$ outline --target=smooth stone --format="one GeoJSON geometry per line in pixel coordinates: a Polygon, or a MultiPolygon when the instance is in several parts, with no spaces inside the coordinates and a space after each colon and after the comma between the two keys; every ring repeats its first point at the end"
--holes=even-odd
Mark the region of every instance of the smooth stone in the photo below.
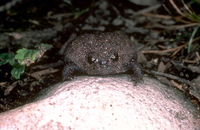
{"type": "Polygon", "coordinates": [[[23,106],[0,114],[0,129],[5,130],[28,130],[32,129],[37,130],[49,130],[53,129],[66,130],[89,130],[93,129],[120,130],[124,129],[129,130],[184,130],[200,130],[200,123],[199,112],[193,105],[179,90],[162,84],[158,81],[152,78],[144,77],[144,82],[140,83],[136,85],[130,80],[130,76],[126,75],[120,75],[116,76],[96,76],[92,77],[88,76],[77,76],[74,80],[55,85],[41,92],[35,102],[23,106]]]}

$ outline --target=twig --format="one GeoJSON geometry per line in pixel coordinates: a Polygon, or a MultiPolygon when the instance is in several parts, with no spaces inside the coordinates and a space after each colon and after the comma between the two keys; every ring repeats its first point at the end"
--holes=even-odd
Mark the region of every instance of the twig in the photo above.
{"type": "Polygon", "coordinates": [[[70,43],[74,38],[75,40],[76,34],[74,33],[72,33],[69,38],[61,48],[58,53],[61,55],[63,55],[65,49],[68,43],[70,43]]]}
{"type": "Polygon", "coordinates": [[[168,26],[164,26],[160,24],[156,24],[146,27],[147,28],[154,28],[154,27],[168,30],[177,30],[183,28],[195,26],[198,26],[200,24],[198,23],[188,23],[190,24],[176,25],[168,26]]]}
{"type": "MultiPolygon", "coordinates": [[[[177,47],[173,49],[178,49],[170,56],[172,57],[178,53],[181,49],[189,44],[189,42],[186,42],[186,43],[178,47],[177,47]]],[[[200,37],[198,37],[192,40],[194,41],[191,42],[194,42],[200,39],[200,37]]]]}
{"type": "MultiPolygon", "coordinates": [[[[172,57],[176,55],[181,49],[189,44],[189,42],[188,42],[184,44],[175,48],[173,48],[165,50],[159,51],[159,50],[145,51],[140,51],[143,53],[154,53],[163,55],[164,54],[168,52],[175,51],[171,56],[172,57]]],[[[200,39],[200,37],[198,37],[192,40],[194,41],[191,42],[194,42],[200,39]]]]}
{"type": "Polygon", "coordinates": [[[134,17],[140,15],[140,13],[151,12],[153,10],[155,10],[159,8],[160,6],[161,8],[161,4],[160,3],[153,6],[151,6],[147,8],[141,10],[137,13],[134,14],[134,17]]]}
{"type": "Polygon", "coordinates": [[[12,90],[16,87],[19,81],[16,81],[10,85],[6,88],[4,92],[4,96],[9,95],[12,90]]]}
{"type": "Polygon", "coordinates": [[[166,15],[161,15],[149,13],[140,12],[140,14],[145,16],[157,18],[166,19],[172,19],[172,16],[166,15]]]}
{"type": "Polygon", "coordinates": [[[184,6],[189,13],[190,14],[194,13],[188,8],[188,7],[183,0],[181,0],[184,6]]]}
{"type": "Polygon", "coordinates": [[[186,17],[186,15],[180,11],[178,7],[176,5],[172,0],[169,0],[172,5],[181,16],[186,17]]]}
{"type": "Polygon", "coordinates": [[[169,9],[164,5],[166,4],[162,4],[162,5],[169,14],[172,14],[169,9]]]}
{"type": "Polygon", "coordinates": [[[192,88],[194,85],[196,84],[194,84],[189,81],[179,77],[173,75],[160,72],[155,71],[151,71],[149,72],[155,75],[162,76],[172,79],[174,79],[183,83],[185,83],[191,86],[192,88]]]}
{"type": "Polygon", "coordinates": [[[187,60],[183,59],[182,62],[183,63],[188,63],[193,64],[198,63],[198,60],[187,60]]]}
{"type": "Polygon", "coordinates": [[[158,50],[144,51],[140,51],[143,53],[154,53],[163,55],[164,54],[168,52],[175,51],[177,49],[175,48],[171,48],[173,49],[164,50],[160,51],[158,50]]]}

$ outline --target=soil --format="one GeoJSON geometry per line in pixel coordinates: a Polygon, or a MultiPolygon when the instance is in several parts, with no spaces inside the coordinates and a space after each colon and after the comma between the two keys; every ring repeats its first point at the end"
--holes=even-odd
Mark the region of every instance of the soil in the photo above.
{"type": "MultiPolygon", "coordinates": [[[[185,7],[184,4],[192,10],[198,15],[198,9],[200,5],[191,2],[187,3],[172,3],[167,0],[163,3],[159,3],[147,5],[135,3],[130,1],[110,0],[88,0],[82,1],[74,0],[71,4],[61,0],[45,0],[41,1],[29,0],[22,0],[11,6],[0,11],[0,54],[5,53],[9,53],[16,54],[17,50],[24,48],[30,49],[34,49],[42,43],[50,44],[54,47],[45,52],[43,56],[29,66],[26,66],[23,74],[21,74],[20,79],[13,78],[11,74],[12,66],[8,63],[0,66],[0,112],[2,112],[15,108],[33,101],[36,97],[37,93],[55,83],[62,82],[62,71],[64,66],[63,59],[63,50],[70,41],[76,37],[83,34],[90,33],[115,32],[124,34],[134,43],[138,54],[138,61],[142,68],[144,75],[156,78],[165,84],[172,86],[178,89],[188,96],[198,109],[200,109],[200,66],[200,58],[199,54],[200,50],[200,45],[199,21],[186,15],[188,11],[185,7]],[[174,7],[177,6],[181,13],[174,7]],[[192,39],[192,45],[188,42],[192,39]],[[197,29],[196,33],[193,32],[197,29]]],[[[6,4],[2,1],[0,7],[6,4]]],[[[2,59],[0,59],[1,64],[2,59]]]]}

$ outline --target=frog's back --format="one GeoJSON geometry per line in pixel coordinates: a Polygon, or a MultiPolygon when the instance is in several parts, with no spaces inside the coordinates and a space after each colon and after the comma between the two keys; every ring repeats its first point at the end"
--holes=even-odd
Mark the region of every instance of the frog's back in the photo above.
{"type": "MultiPolygon", "coordinates": [[[[137,55],[133,44],[128,38],[120,34],[114,33],[103,33],[101,34],[85,34],[78,37],[70,43],[69,43],[67,47],[66,46],[64,61],[67,62],[72,62],[77,65],[80,69],[86,69],[87,74],[91,72],[88,71],[92,69],[90,68],[93,67],[93,69],[95,71],[95,68],[100,69],[98,67],[94,67],[94,64],[93,66],[88,62],[88,57],[92,57],[98,59],[98,61],[102,61],[109,62],[109,58],[113,55],[118,55],[118,61],[114,62],[109,65],[110,67],[107,69],[112,69],[113,67],[113,73],[121,72],[120,71],[120,69],[124,69],[122,65],[123,64],[128,64],[133,56],[137,55]]],[[[90,73],[96,73],[94,72],[93,72],[90,73]]]]}

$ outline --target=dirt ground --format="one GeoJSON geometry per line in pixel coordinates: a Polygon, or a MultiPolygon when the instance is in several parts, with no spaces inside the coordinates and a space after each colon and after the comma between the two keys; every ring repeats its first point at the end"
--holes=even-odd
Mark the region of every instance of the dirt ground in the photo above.
{"type": "Polygon", "coordinates": [[[17,50],[24,48],[29,49],[34,49],[42,43],[51,44],[53,47],[45,52],[43,56],[40,57],[30,65],[25,67],[24,73],[20,74],[20,79],[15,79],[11,74],[13,66],[8,63],[2,64],[3,60],[1,56],[0,61],[0,112],[6,111],[30,102],[36,98],[36,94],[45,88],[51,85],[62,81],[62,70],[64,66],[63,59],[63,51],[68,43],[73,39],[81,34],[90,33],[115,32],[124,34],[135,44],[138,55],[138,61],[142,67],[144,75],[156,78],[165,84],[175,87],[185,94],[198,109],[200,104],[200,53],[200,37],[199,28],[200,22],[199,9],[200,5],[198,2],[186,1],[184,2],[180,1],[166,0],[162,3],[155,1],[140,3],[134,3],[134,0],[127,1],[113,0],[88,0],[82,1],[74,0],[71,2],[67,0],[45,0],[41,1],[31,0],[23,0],[9,6],[4,6],[6,2],[2,1],[0,8],[0,54],[7,53],[16,54],[17,50]]]}

